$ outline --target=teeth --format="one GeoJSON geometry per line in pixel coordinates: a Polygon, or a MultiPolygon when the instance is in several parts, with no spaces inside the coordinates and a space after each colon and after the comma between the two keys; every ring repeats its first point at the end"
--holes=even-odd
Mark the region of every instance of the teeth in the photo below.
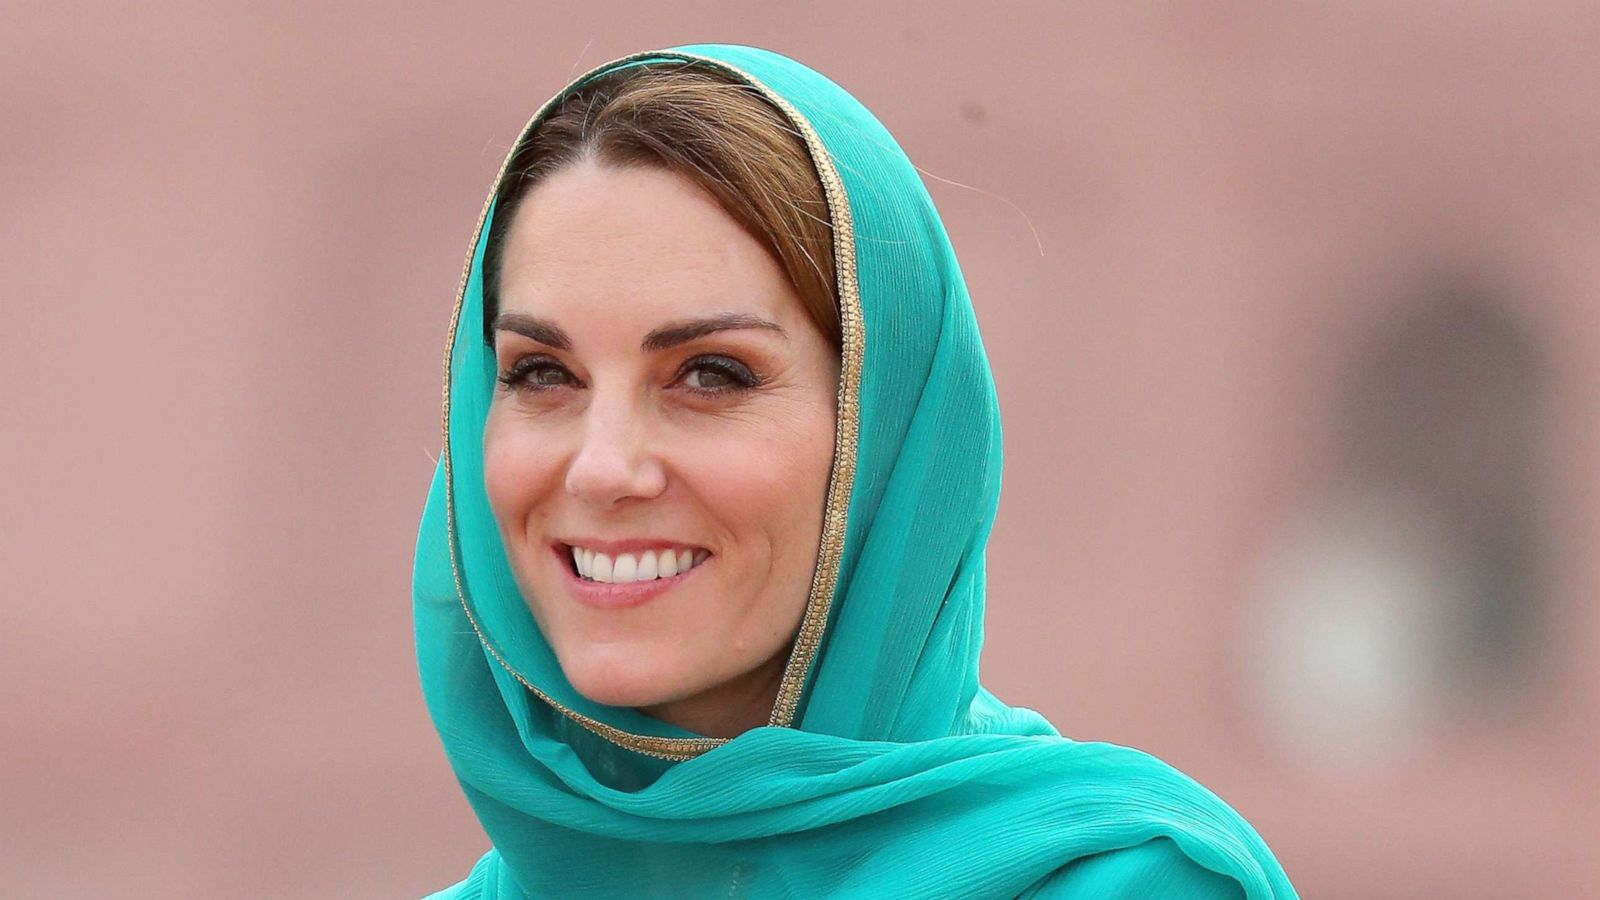
{"type": "Polygon", "coordinates": [[[591,571],[589,577],[593,580],[610,584],[613,580],[613,562],[611,556],[596,551],[592,556],[591,571]]]}
{"type": "Polygon", "coordinates": [[[575,546],[571,548],[574,565],[581,577],[597,582],[623,584],[677,576],[702,563],[709,555],[708,551],[689,547],[669,548],[661,551],[649,550],[641,554],[625,553],[612,556],[585,548],[575,546]]]}
{"type": "Polygon", "coordinates": [[[615,583],[622,584],[636,581],[637,565],[636,559],[633,554],[625,553],[616,557],[611,580],[615,583]]]}

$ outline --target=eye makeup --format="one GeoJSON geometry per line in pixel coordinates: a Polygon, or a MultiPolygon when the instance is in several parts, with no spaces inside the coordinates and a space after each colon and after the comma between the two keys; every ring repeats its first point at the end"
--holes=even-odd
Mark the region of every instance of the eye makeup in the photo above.
{"type": "MultiPolygon", "coordinates": [[[[740,360],[724,354],[699,354],[686,361],[678,370],[673,383],[701,396],[710,397],[743,392],[762,386],[766,381],[740,360]]],[[[561,387],[582,386],[566,366],[549,354],[534,354],[518,358],[496,377],[497,382],[509,391],[541,391],[561,387]]]]}
{"type": "Polygon", "coordinates": [[[565,386],[576,381],[569,370],[553,357],[546,354],[537,354],[519,358],[497,377],[497,381],[509,390],[542,390],[565,386]],[[550,374],[562,380],[546,380],[550,374]]]}
{"type": "Polygon", "coordinates": [[[728,356],[717,354],[703,354],[689,359],[679,371],[679,381],[684,383],[685,388],[699,394],[710,396],[729,393],[746,391],[760,386],[765,382],[747,366],[738,360],[728,356]],[[703,376],[709,374],[714,381],[721,380],[721,384],[706,385],[704,376],[698,385],[688,383],[691,376],[698,373],[703,376]]]}

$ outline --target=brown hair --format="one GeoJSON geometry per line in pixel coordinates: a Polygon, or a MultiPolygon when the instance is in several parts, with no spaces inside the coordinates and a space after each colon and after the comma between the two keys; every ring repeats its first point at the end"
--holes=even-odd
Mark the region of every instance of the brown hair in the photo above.
{"type": "Polygon", "coordinates": [[[771,252],[795,287],[810,319],[836,348],[841,344],[831,224],[825,193],[806,145],[787,118],[754,88],[711,69],[685,64],[651,64],[632,67],[598,77],[563,99],[514,152],[499,188],[484,257],[484,324],[486,339],[498,308],[500,261],[505,236],[517,207],[535,185],[563,167],[588,159],[616,166],[655,165],[689,177],[715,197],[724,209],[771,252]]]}

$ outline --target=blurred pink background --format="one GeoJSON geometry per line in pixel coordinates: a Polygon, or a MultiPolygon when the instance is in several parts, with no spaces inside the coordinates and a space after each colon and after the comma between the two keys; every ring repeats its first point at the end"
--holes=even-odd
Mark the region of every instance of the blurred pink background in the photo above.
{"type": "Polygon", "coordinates": [[[850,88],[897,136],[929,179],[971,286],[1001,393],[1008,447],[1004,497],[991,548],[986,682],[1005,699],[1043,710],[1070,736],[1132,744],[1165,758],[1216,790],[1258,827],[1307,898],[1599,897],[1600,574],[1600,12],[1591,4],[1178,4],[657,4],[86,4],[13,0],[0,11],[0,284],[8,313],[0,340],[5,516],[0,521],[0,893],[16,897],[415,897],[458,880],[487,845],[450,774],[420,701],[411,646],[409,578],[415,528],[437,447],[442,344],[466,242],[499,160],[528,114],[575,72],[631,51],[711,39],[760,45],[793,55],[850,88]]]}

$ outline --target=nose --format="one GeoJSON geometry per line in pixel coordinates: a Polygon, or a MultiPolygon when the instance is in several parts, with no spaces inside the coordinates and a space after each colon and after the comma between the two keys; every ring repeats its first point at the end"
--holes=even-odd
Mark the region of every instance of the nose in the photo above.
{"type": "Polygon", "coordinates": [[[565,486],[568,492],[594,507],[607,508],[630,499],[647,499],[660,495],[666,487],[666,476],[645,413],[618,394],[602,397],[597,390],[583,416],[580,443],[567,468],[565,486]]]}

